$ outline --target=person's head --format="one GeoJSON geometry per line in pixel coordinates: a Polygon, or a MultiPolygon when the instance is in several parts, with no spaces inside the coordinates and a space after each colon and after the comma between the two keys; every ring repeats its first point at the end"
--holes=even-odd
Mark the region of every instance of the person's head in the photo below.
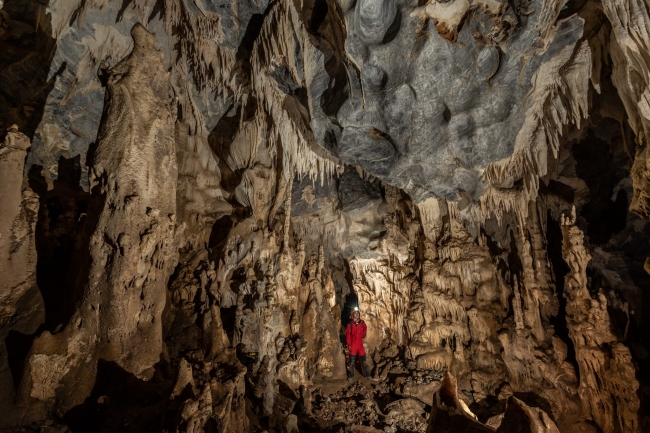
{"type": "Polygon", "coordinates": [[[357,323],[360,321],[360,312],[356,309],[351,312],[351,317],[354,322],[357,323]]]}

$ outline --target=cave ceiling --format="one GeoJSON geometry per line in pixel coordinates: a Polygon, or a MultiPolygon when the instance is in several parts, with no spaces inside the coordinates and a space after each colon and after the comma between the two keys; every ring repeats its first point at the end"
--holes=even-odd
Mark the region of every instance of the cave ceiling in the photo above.
{"type": "Polygon", "coordinates": [[[0,0],[0,431],[5,432],[422,432],[628,433],[650,431],[650,164],[647,150],[650,118],[650,2],[642,0],[0,0]],[[350,312],[356,307],[367,330],[362,345],[349,343],[350,312]],[[352,379],[349,362],[359,346],[366,356],[352,379]]]}

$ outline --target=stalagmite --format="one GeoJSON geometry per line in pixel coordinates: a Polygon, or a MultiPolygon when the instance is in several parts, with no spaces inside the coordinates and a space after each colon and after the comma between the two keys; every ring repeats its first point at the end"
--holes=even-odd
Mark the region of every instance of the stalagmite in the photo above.
{"type": "Polygon", "coordinates": [[[542,341],[546,338],[542,322],[539,298],[540,298],[539,289],[533,262],[533,258],[531,252],[531,243],[524,235],[520,239],[520,247],[522,264],[523,268],[522,285],[525,290],[525,311],[524,318],[527,326],[531,328],[533,334],[538,341],[542,341]]]}
{"type": "Polygon", "coordinates": [[[434,397],[434,404],[427,429],[427,433],[440,432],[451,432],[460,430],[474,433],[483,432],[490,432],[494,430],[483,425],[479,422],[477,418],[469,409],[466,404],[459,398],[456,378],[447,372],[444,377],[440,388],[436,393],[434,397]]]}
{"type": "Polygon", "coordinates": [[[524,330],[524,323],[522,309],[522,302],[520,293],[519,286],[515,278],[514,285],[514,293],[513,304],[514,320],[516,325],[516,329],[520,330],[524,330]]]}
{"type": "Polygon", "coordinates": [[[283,240],[282,247],[284,251],[289,248],[290,219],[291,211],[292,189],[293,188],[294,176],[293,171],[290,176],[287,184],[286,193],[286,197],[284,201],[285,219],[283,229],[283,240]]]}
{"type": "Polygon", "coordinates": [[[25,157],[30,144],[28,137],[19,132],[16,125],[12,125],[7,132],[4,142],[0,143],[0,230],[0,304],[2,311],[0,318],[0,381],[6,385],[0,387],[0,411],[7,413],[15,395],[13,383],[17,383],[19,378],[11,376],[17,373],[9,370],[9,363],[6,340],[10,331],[28,334],[35,332],[37,328],[45,319],[43,300],[36,284],[36,274],[37,256],[35,244],[35,227],[39,206],[38,197],[23,183],[23,173],[25,157]]]}
{"type": "Polygon", "coordinates": [[[584,412],[594,420],[604,432],[628,431],[633,432],[641,431],[636,414],[640,404],[637,394],[639,385],[629,363],[631,357],[629,349],[612,334],[610,319],[607,309],[607,299],[601,290],[595,299],[590,294],[586,272],[591,255],[584,245],[584,234],[576,225],[576,211],[574,206],[569,216],[562,216],[562,249],[563,257],[570,269],[565,279],[565,288],[568,293],[567,306],[567,326],[576,351],[576,357],[580,370],[580,385],[578,389],[584,412]]]}
{"type": "Polygon", "coordinates": [[[650,215],[647,139],[650,114],[650,5],[642,0],[419,0],[208,1],[0,0],[0,429],[42,432],[250,432],[345,431],[370,433],[481,432],[616,433],[648,430],[648,333],[647,300],[650,215]],[[345,348],[347,323],[356,308],[367,329],[363,344],[370,377],[362,377],[345,348]]]}
{"type": "Polygon", "coordinates": [[[150,378],[163,350],[161,316],[165,303],[167,281],[178,261],[175,244],[176,220],[176,158],[173,140],[173,119],[169,96],[168,75],[162,66],[162,53],[155,50],[155,37],[139,24],[132,29],[134,51],[110,71],[105,110],[92,167],[91,188],[94,194],[86,224],[89,257],[83,257],[78,279],[83,291],[77,310],[63,332],[53,335],[46,333],[36,340],[29,356],[22,398],[29,396],[54,405],[60,413],[82,402],[92,389],[98,358],[113,361],[123,369],[142,379],[150,378]],[[70,394],[67,388],[71,382],[79,384],[76,393],[70,394]],[[49,378],[44,382],[39,379],[44,374],[49,378]]]}

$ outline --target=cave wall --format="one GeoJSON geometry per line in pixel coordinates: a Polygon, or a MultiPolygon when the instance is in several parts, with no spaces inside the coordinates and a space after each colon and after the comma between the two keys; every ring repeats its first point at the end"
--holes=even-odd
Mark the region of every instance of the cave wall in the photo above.
{"type": "Polygon", "coordinates": [[[0,130],[0,196],[3,206],[0,216],[0,364],[2,429],[46,428],[50,431],[334,431],[345,426],[360,431],[441,431],[459,421],[478,431],[510,431],[525,423],[531,431],[632,432],[650,428],[647,415],[649,302],[646,257],[650,257],[647,172],[648,5],[640,0],[382,1],[293,0],[224,2],[193,0],[150,1],[6,0],[0,4],[0,130]],[[373,381],[345,382],[344,331],[353,307],[358,307],[369,329],[365,341],[373,381]]]}

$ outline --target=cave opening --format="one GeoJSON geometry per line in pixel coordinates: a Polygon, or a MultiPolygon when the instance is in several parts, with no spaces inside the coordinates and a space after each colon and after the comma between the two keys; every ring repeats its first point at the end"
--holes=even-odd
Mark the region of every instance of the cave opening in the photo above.
{"type": "MultiPolygon", "coordinates": [[[[345,298],[344,308],[342,309],[341,318],[341,322],[344,333],[345,329],[351,320],[351,313],[356,309],[354,308],[359,308],[358,296],[352,287],[349,294],[345,298]]],[[[362,319],[364,312],[360,311],[362,319]]]]}
{"type": "MultiPolygon", "coordinates": [[[[234,190],[241,180],[241,173],[235,173],[226,162],[230,151],[230,147],[240,126],[241,114],[242,107],[231,105],[223,116],[219,118],[218,122],[208,136],[208,142],[210,147],[216,156],[221,176],[221,187],[231,195],[234,194],[234,190]]],[[[253,100],[249,105],[256,105],[253,100]]]]}
{"type": "Polygon", "coordinates": [[[231,307],[220,307],[220,311],[222,324],[224,330],[231,344],[234,340],[234,334],[236,326],[236,316],[237,306],[235,305],[231,307]]]}
{"type": "Polygon", "coordinates": [[[605,118],[589,128],[585,137],[572,145],[572,155],[576,162],[575,170],[578,177],[585,182],[589,190],[588,201],[581,207],[580,214],[586,223],[586,234],[591,245],[602,245],[606,243],[615,235],[621,232],[626,227],[628,210],[628,200],[627,193],[624,188],[615,189],[620,182],[629,175],[625,168],[631,165],[622,143],[621,124],[613,119],[605,118]]]}
{"type": "Polygon", "coordinates": [[[234,223],[230,215],[226,215],[216,220],[212,227],[209,238],[208,243],[208,248],[214,250],[220,250],[222,246],[221,244],[226,240],[229,232],[233,228],[234,223]]]}
{"type": "Polygon", "coordinates": [[[8,364],[14,384],[14,388],[17,389],[22,378],[26,359],[32,344],[37,334],[27,335],[12,329],[8,334],[5,340],[5,344],[7,353],[7,358],[8,364]]]}
{"type": "Polygon", "coordinates": [[[176,412],[182,403],[181,399],[191,397],[191,392],[181,393],[180,397],[169,401],[169,396],[173,389],[175,372],[173,367],[163,360],[155,364],[153,376],[150,380],[143,380],[126,371],[114,362],[99,360],[97,368],[97,378],[91,393],[83,403],[70,409],[63,415],[63,419],[73,433],[127,432],[158,433],[174,426],[176,412]]]}
{"type": "MultiPolygon", "coordinates": [[[[342,300],[341,317],[340,316],[341,324],[341,342],[345,344],[345,334],[347,325],[351,319],[350,315],[354,309],[359,307],[359,299],[354,287],[354,278],[348,261],[344,261],[345,271],[345,275],[344,273],[347,289],[347,291],[341,291],[342,300]]],[[[360,311],[362,319],[364,312],[360,311]]]]}
{"type": "Polygon", "coordinates": [[[46,318],[44,328],[54,333],[66,326],[74,312],[75,304],[80,294],[80,289],[77,285],[78,264],[77,260],[82,253],[81,249],[82,236],[91,195],[80,187],[81,170],[80,155],[70,158],[60,157],[58,163],[58,177],[53,183],[53,188],[49,191],[40,166],[34,164],[29,171],[29,186],[38,195],[40,204],[35,236],[38,259],[36,271],[36,280],[45,304],[46,318]]]}

